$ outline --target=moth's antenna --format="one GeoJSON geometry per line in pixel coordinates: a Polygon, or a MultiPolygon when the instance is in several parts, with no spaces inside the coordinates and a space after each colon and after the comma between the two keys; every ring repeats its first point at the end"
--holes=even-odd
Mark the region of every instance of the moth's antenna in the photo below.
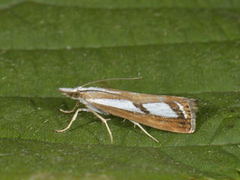
{"type": "Polygon", "coordinates": [[[100,82],[110,81],[119,80],[135,80],[142,79],[142,77],[131,77],[129,78],[113,78],[98,80],[89,82],[81,86],[82,87],[92,84],[100,82]]]}

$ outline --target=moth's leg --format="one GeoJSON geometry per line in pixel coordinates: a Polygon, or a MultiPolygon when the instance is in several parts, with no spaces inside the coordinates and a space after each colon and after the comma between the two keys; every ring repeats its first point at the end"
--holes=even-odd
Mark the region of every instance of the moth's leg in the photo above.
{"type": "Polygon", "coordinates": [[[126,120],[127,119],[123,119],[122,122],[125,122],[126,120]]]}
{"type": "Polygon", "coordinates": [[[138,123],[134,121],[129,120],[135,125],[133,126],[138,126],[144,133],[152,139],[157,142],[160,142],[158,140],[151,135],[138,123]]]}
{"type": "Polygon", "coordinates": [[[80,103],[78,102],[80,101],[78,101],[72,110],[67,110],[59,109],[61,112],[66,113],[72,113],[76,110],[80,103]]]}
{"type": "Polygon", "coordinates": [[[73,116],[71,120],[67,126],[66,128],[59,130],[55,130],[55,131],[60,133],[64,132],[70,128],[72,124],[76,119],[79,112],[82,111],[89,112],[89,109],[85,108],[80,108],[78,109],[77,109],[73,116]]]}
{"type": "Polygon", "coordinates": [[[106,127],[110,137],[111,143],[113,143],[113,138],[112,133],[107,123],[108,120],[110,120],[110,119],[106,119],[104,118],[100,115],[94,111],[90,110],[89,111],[91,112],[97,117],[104,123],[106,127]]]}

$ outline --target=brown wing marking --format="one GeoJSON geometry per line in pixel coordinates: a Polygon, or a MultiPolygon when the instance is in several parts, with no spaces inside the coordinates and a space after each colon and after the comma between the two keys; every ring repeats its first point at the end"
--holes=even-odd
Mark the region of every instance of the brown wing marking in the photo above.
{"type": "Polygon", "coordinates": [[[134,103],[133,104],[134,106],[140,109],[143,113],[147,114],[151,114],[150,113],[145,107],[144,108],[142,104],[134,103]]]}
{"type": "Polygon", "coordinates": [[[163,102],[167,104],[171,107],[172,111],[173,109],[176,114],[177,112],[178,117],[184,119],[185,119],[183,112],[181,111],[179,107],[175,102],[171,101],[165,101],[167,102],[163,102]]]}

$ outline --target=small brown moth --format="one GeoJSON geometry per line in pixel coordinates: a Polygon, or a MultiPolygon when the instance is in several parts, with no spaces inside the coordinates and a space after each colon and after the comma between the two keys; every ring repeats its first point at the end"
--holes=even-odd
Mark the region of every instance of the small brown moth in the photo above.
{"type": "MultiPolygon", "coordinates": [[[[193,133],[195,130],[196,122],[196,106],[195,99],[191,99],[183,97],[160,95],[155,95],[139,93],[106,88],[90,87],[83,87],[96,82],[107,81],[105,80],[100,80],[94,82],[88,83],[82,86],[74,88],[59,88],[59,91],[65,95],[77,101],[77,103],[73,109],[69,111],[67,111],[60,109],[61,112],[67,113],[71,113],[75,112],[70,122],[67,127],[61,130],[55,130],[58,132],[63,132],[69,129],[74,121],[75,121],[79,112],[82,111],[91,112],[102,121],[105,125],[108,131],[111,141],[113,142],[112,132],[106,122],[111,119],[106,119],[99,114],[107,115],[111,114],[117,116],[127,119],[135,125],[133,126],[138,126],[144,133],[158,143],[159,141],[147,132],[140,124],[152,127],[157,129],[179,133],[193,133]],[[79,103],[85,104],[86,108],[78,108],[79,103]]],[[[117,78],[120,79],[140,79],[138,78],[117,78]]],[[[115,79],[106,79],[109,80],[117,80],[115,79]]]]}

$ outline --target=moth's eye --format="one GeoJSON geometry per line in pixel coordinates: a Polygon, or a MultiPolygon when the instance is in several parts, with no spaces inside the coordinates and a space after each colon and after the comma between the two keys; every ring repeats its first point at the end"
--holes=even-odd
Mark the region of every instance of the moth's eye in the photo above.
{"type": "Polygon", "coordinates": [[[78,93],[73,93],[72,96],[76,98],[79,96],[78,93]]]}

